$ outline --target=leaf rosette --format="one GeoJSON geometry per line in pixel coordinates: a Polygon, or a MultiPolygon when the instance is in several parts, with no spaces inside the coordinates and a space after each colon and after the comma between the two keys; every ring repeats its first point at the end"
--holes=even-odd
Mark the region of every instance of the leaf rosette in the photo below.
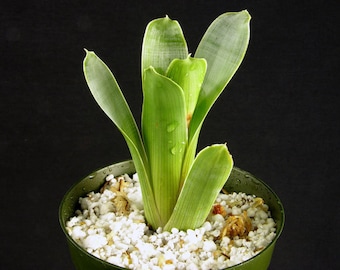
{"type": "Polygon", "coordinates": [[[146,28],[142,44],[141,71],[143,98],[141,125],[140,131],[125,98],[113,74],[103,61],[93,52],[87,51],[83,65],[85,77],[91,92],[101,108],[119,129],[126,141],[138,174],[142,192],[145,215],[148,223],[155,229],[161,226],[165,230],[176,228],[183,230],[195,228],[201,226],[207,217],[216,198],[229,176],[233,166],[233,160],[225,144],[216,144],[207,147],[196,154],[198,139],[203,122],[211,108],[234,74],[243,60],[249,41],[249,30],[250,14],[246,10],[239,12],[231,12],[222,14],[210,25],[199,44],[194,56],[189,54],[186,41],[179,23],[167,16],[150,22],[146,28]]]}

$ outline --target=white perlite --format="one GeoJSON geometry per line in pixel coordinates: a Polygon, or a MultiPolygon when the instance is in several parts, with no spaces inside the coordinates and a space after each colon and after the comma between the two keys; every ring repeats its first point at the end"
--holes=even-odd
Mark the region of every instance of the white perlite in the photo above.
{"type": "Polygon", "coordinates": [[[119,266],[132,269],[150,269],[155,270],[162,269],[166,270],[179,269],[195,270],[200,269],[223,269],[245,261],[255,255],[267,246],[275,238],[275,222],[270,216],[270,211],[262,199],[242,193],[223,194],[219,195],[207,220],[200,228],[194,230],[180,231],[175,228],[168,232],[159,228],[155,231],[150,230],[145,223],[141,191],[136,173],[131,179],[128,175],[115,178],[111,175],[107,176],[107,182],[99,193],[90,192],[87,197],[79,199],[81,210],[76,210],[76,215],[67,222],[67,229],[70,236],[90,253],[99,258],[119,266]]]}

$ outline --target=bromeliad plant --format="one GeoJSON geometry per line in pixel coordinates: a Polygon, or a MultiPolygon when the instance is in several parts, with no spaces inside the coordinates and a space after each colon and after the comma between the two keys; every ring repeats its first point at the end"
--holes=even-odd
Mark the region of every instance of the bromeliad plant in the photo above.
{"type": "Polygon", "coordinates": [[[194,56],[189,55],[185,38],[178,22],[166,17],[151,21],[147,26],[143,41],[141,65],[143,97],[141,133],[114,76],[106,65],[92,52],[86,51],[83,68],[87,83],[96,101],[118,128],[127,142],[140,182],[146,220],[155,229],[162,226],[166,231],[175,228],[184,230],[199,227],[206,219],[216,198],[229,176],[233,166],[233,161],[225,144],[216,144],[205,148],[196,155],[199,134],[205,117],[214,103],[238,68],[245,54],[249,40],[249,30],[250,15],[246,10],[239,12],[233,12],[222,14],[210,25],[198,46],[194,56]]]}

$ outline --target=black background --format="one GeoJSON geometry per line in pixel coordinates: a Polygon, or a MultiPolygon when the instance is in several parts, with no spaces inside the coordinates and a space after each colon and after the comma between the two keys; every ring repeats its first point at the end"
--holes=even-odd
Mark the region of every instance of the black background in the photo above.
{"type": "Polygon", "coordinates": [[[269,184],[283,201],[286,212],[286,223],[284,231],[277,244],[270,269],[336,269],[339,264],[339,204],[338,200],[339,158],[339,92],[338,76],[339,68],[339,42],[337,1],[276,1],[272,0],[252,1],[130,1],[49,1],[45,0],[17,1],[2,0],[0,6],[0,75],[1,105],[0,109],[1,199],[0,243],[1,251],[0,269],[73,269],[64,237],[58,222],[58,206],[63,195],[72,184],[95,169],[129,158],[129,152],[121,135],[99,108],[90,94],[82,74],[83,47],[95,51],[113,71],[137,119],[139,119],[142,98],[140,87],[140,54],[142,38],[146,24],[151,20],[166,14],[180,22],[192,53],[209,24],[221,13],[246,9],[252,14],[250,46],[243,64],[211,111],[202,129],[199,148],[215,143],[227,142],[235,161],[235,165],[251,172],[269,184]]]}

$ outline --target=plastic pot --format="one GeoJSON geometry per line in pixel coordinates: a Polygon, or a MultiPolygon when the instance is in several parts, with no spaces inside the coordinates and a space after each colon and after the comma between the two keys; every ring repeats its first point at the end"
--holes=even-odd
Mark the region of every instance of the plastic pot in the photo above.
{"type": "MultiPolygon", "coordinates": [[[[77,244],[68,234],[65,227],[66,223],[74,214],[76,209],[79,207],[78,202],[79,197],[83,197],[88,193],[92,191],[98,191],[105,181],[105,177],[109,174],[117,176],[125,173],[130,174],[134,173],[135,169],[132,161],[126,161],[114,164],[98,170],[92,173],[71,187],[62,200],[59,209],[59,221],[66,238],[69,248],[72,260],[77,270],[102,270],[125,269],[109,263],[97,258],[89,253],[77,244]]],[[[276,236],[270,244],[258,254],[250,259],[244,262],[228,268],[228,270],[266,270],[270,263],[275,245],[283,229],[285,216],[283,206],[280,200],[274,192],[265,183],[246,171],[234,167],[230,176],[224,187],[228,192],[243,192],[247,194],[254,194],[259,197],[263,198],[266,203],[270,208],[271,214],[277,225],[276,232],[276,236]]]]}

